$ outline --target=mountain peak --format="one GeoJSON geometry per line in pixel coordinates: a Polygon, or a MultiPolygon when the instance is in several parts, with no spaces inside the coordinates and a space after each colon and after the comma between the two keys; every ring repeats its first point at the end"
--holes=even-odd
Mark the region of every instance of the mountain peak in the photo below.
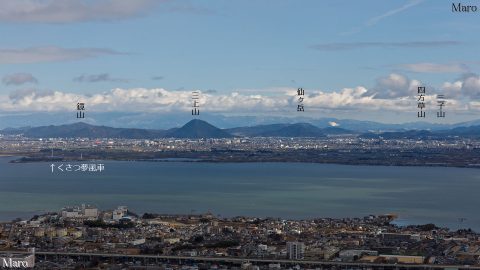
{"type": "Polygon", "coordinates": [[[197,139],[202,138],[228,138],[233,136],[225,131],[216,127],[205,121],[198,119],[193,119],[180,128],[175,129],[168,133],[168,136],[178,138],[193,138],[197,139]]]}
{"type": "Polygon", "coordinates": [[[84,122],[75,122],[75,123],[60,125],[63,126],[79,127],[93,127],[95,126],[84,122]]]}
{"type": "Polygon", "coordinates": [[[191,120],[184,125],[184,126],[195,125],[205,125],[214,126],[209,123],[203,120],[197,119],[193,119],[191,120]]]}

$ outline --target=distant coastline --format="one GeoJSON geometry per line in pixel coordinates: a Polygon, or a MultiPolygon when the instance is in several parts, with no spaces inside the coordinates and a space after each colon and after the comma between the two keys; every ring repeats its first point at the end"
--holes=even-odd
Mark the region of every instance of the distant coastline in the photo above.
{"type": "MultiPolygon", "coordinates": [[[[400,158],[394,159],[382,158],[389,154],[379,151],[370,155],[363,153],[341,153],[333,152],[329,154],[322,152],[305,150],[303,151],[279,152],[272,151],[270,152],[260,151],[256,152],[242,151],[221,151],[177,152],[173,151],[165,152],[141,153],[135,152],[125,152],[120,155],[117,153],[113,154],[109,152],[96,152],[94,156],[85,151],[82,159],[78,158],[79,154],[74,151],[62,152],[62,156],[47,156],[36,153],[25,153],[20,158],[19,155],[7,154],[1,156],[18,157],[10,161],[10,163],[53,162],[83,162],[99,160],[120,161],[151,162],[193,162],[216,163],[305,163],[331,164],[363,166],[390,166],[435,167],[448,167],[480,169],[480,164],[475,163],[471,163],[467,160],[455,159],[451,161],[444,162],[439,158],[429,161],[422,161],[421,157],[415,158],[400,158]]],[[[428,153],[422,153],[421,155],[428,155],[428,153]]]]}

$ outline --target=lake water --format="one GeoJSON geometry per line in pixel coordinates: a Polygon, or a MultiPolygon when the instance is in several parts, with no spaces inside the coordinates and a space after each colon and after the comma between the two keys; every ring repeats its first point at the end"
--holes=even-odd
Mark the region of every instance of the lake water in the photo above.
{"type": "Polygon", "coordinates": [[[103,209],[111,209],[119,205],[125,205],[135,212],[175,213],[184,214],[210,211],[223,216],[245,215],[249,216],[290,218],[337,217],[360,217],[370,214],[396,213],[400,216],[398,223],[409,224],[433,223],[452,228],[470,228],[480,231],[480,219],[479,210],[480,170],[456,168],[359,166],[293,163],[214,163],[192,162],[126,162],[108,161],[96,162],[105,164],[105,172],[51,172],[50,163],[29,163],[21,164],[7,163],[12,158],[0,157],[0,220],[10,220],[16,217],[28,217],[37,212],[58,211],[64,206],[84,203],[93,204],[103,209]],[[462,223],[459,218],[467,218],[462,223]]]}

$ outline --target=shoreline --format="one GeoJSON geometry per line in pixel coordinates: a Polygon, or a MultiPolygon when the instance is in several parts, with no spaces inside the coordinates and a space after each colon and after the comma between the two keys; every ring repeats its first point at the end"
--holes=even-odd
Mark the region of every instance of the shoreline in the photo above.
{"type": "MultiPolygon", "coordinates": [[[[175,163],[224,163],[228,164],[237,163],[289,163],[312,164],[338,165],[357,166],[368,166],[391,167],[424,167],[429,168],[433,167],[440,168],[476,169],[480,169],[480,164],[464,165],[443,164],[435,163],[418,164],[418,165],[408,163],[404,164],[391,164],[369,163],[347,162],[332,162],[310,161],[288,160],[242,160],[244,159],[226,160],[199,159],[191,158],[170,158],[160,159],[156,158],[152,159],[58,159],[51,159],[47,158],[43,159],[31,159],[28,157],[21,157],[17,159],[9,161],[9,163],[21,164],[36,163],[59,162],[88,162],[103,161],[126,162],[153,162],[151,163],[159,162],[166,163],[170,162],[175,163]],[[24,158],[29,160],[21,160],[24,158]]],[[[14,155],[0,155],[0,157],[17,157],[14,155]]]]}
{"type": "MultiPolygon", "coordinates": [[[[453,231],[459,230],[451,227],[438,225],[432,222],[420,223],[409,222],[409,220],[401,217],[394,213],[378,214],[369,214],[365,216],[354,216],[332,217],[320,216],[312,217],[298,218],[275,216],[240,215],[216,215],[209,212],[205,213],[191,214],[193,213],[169,213],[165,212],[161,213],[148,212],[140,213],[139,216],[150,214],[161,217],[173,217],[177,218],[186,217],[195,217],[205,215],[211,215],[216,216],[222,219],[234,219],[241,218],[265,220],[280,220],[301,222],[304,221],[327,220],[353,220],[362,219],[370,216],[375,217],[382,217],[389,220],[389,223],[399,228],[416,227],[432,224],[441,229],[445,229],[453,231]]],[[[35,211],[26,211],[18,212],[18,216],[14,210],[8,213],[12,218],[9,220],[2,218],[3,214],[0,211],[0,224],[10,223],[15,219],[29,220],[35,216],[40,216],[59,213],[58,210],[37,210],[35,211]]]]}

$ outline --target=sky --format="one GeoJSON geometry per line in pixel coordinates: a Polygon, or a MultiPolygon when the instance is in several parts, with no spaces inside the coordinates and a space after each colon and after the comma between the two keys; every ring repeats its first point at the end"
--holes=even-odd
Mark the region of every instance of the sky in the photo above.
{"type": "MultiPolygon", "coordinates": [[[[255,115],[295,117],[333,117],[395,123],[419,121],[452,123],[480,118],[480,59],[478,52],[480,41],[480,13],[452,13],[452,2],[441,0],[350,1],[230,0],[195,1],[181,0],[0,0],[0,115],[30,112],[75,112],[77,102],[83,102],[90,116],[96,112],[151,112],[159,115],[171,113],[189,114],[192,108],[192,91],[199,91],[201,112],[226,115],[255,115]],[[417,118],[417,89],[420,85],[426,87],[426,118],[417,118]],[[445,95],[445,118],[436,118],[438,95],[445,95]],[[299,103],[297,92],[298,87],[304,89],[303,112],[296,111],[299,103]]],[[[479,4],[475,1],[460,1],[465,4],[479,4]]]]}

